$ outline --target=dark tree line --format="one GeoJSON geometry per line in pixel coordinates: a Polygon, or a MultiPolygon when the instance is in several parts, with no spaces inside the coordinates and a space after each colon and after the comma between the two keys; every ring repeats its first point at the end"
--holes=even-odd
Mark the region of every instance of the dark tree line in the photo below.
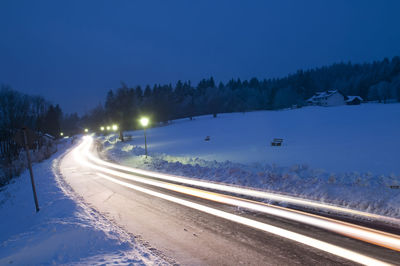
{"type": "Polygon", "coordinates": [[[27,127],[34,131],[38,137],[34,144],[33,149],[38,150],[43,146],[45,142],[41,136],[46,133],[50,134],[54,136],[59,136],[62,112],[59,106],[52,105],[42,97],[38,96],[31,96],[17,92],[9,87],[2,85],[0,89],[0,163],[3,173],[0,172],[0,185],[12,177],[16,171],[12,165],[13,161],[18,157],[23,147],[14,140],[15,136],[23,127],[27,127]]]}
{"type": "Polygon", "coordinates": [[[148,85],[143,89],[139,86],[129,88],[126,84],[122,83],[120,88],[108,92],[104,104],[97,107],[84,117],[84,123],[96,130],[100,124],[118,123],[122,131],[128,129],[133,129],[137,127],[136,118],[143,114],[150,116],[155,123],[165,123],[173,119],[187,117],[191,119],[195,116],[207,114],[213,114],[215,118],[218,113],[235,112],[243,112],[255,110],[268,110],[286,108],[295,105],[300,106],[305,105],[307,99],[311,97],[315,92],[336,89],[347,95],[357,95],[366,100],[384,102],[391,100],[400,101],[400,57],[394,57],[390,60],[386,59],[364,64],[340,63],[309,70],[301,70],[282,78],[261,80],[254,78],[248,80],[232,79],[225,84],[221,82],[217,85],[212,77],[201,81],[194,87],[190,81],[178,81],[175,85],[169,84],[156,84],[151,87],[148,85]]]}

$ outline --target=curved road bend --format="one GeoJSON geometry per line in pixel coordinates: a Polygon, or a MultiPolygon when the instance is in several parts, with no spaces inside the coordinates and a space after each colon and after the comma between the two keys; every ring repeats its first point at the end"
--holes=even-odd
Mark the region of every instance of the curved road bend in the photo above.
{"type": "Polygon", "coordinates": [[[143,176],[105,167],[88,159],[91,148],[91,139],[86,137],[81,144],[65,155],[60,164],[60,170],[67,183],[89,204],[129,232],[137,236],[167,256],[184,265],[317,265],[332,265],[339,264],[346,265],[365,264],[376,265],[381,264],[400,265],[400,239],[398,235],[381,233],[388,239],[388,248],[383,247],[386,243],[378,245],[366,242],[289,218],[258,210],[257,203],[247,208],[253,202],[216,193],[191,188],[149,178],[143,183],[143,176]],[[227,204],[225,200],[235,202],[227,204]],[[208,200],[209,196],[215,200],[208,200]]]}

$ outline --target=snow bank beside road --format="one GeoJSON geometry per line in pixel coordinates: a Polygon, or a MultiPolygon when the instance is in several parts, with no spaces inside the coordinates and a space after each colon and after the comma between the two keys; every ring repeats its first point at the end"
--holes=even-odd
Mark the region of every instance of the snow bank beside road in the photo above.
{"type": "Polygon", "coordinates": [[[318,169],[311,169],[305,165],[295,165],[291,167],[279,167],[275,165],[263,164],[240,164],[227,161],[223,162],[209,161],[197,158],[175,157],[163,154],[152,154],[146,159],[142,148],[118,142],[112,146],[108,146],[107,156],[113,161],[117,161],[125,165],[148,170],[218,182],[270,191],[336,205],[400,219],[400,195],[399,190],[390,188],[391,185],[400,185],[400,177],[396,176],[375,175],[368,173],[351,172],[339,174],[332,173],[318,169]]]}
{"type": "Polygon", "coordinates": [[[37,214],[35,211],[29,175],[27,171],[0,191],[0,214],[1,218],[0,237],[0,264],[29,265],[74,264],[137,264],[141,265],[152,264],[163,264],[163,261],[156,258],[143,247],[136,243],[133,236],[129,235],[75,198],[73,194],[57,173],[58,158],[67,147],[63,147],[51,158],[39,164],[35,164],[33,168],[35,176],[39,202],[41,209],[37,214]]]}
{"type": "MultiPolygon", "coordinates": [[[[5,164],[4,166],[0,161],[0,186],[7,184],[12,178],[21,174],[27,166],[27,158],[25,150],[22,150],[19,154],[17,158],[13,161],[11,165],[5,164]]],[[[57,144],[49,143],[43,146],[42,146],[40,150],[30,150],[30,152],[32,163],[37,163],[42,161],[48,158],[57,151],[57,144]]]]}
{"type": "Polygon", "coordinates": [[[101,138],[106,156],[125,165],[172,174],[250,187],[287,194],[396,218],[400,218],[400,190],[389,187],[400,185],[400,165],[398,161],[400,126],[397,119],[400,115],[400,104],[368,104],[359,106],[343,106],[330,108],[310,107],[303,110],[269,111],[240,114],[224,114],[215,119],[208,117],[199,117],[195,121],[183,120],[175,121],[169,126],[147,130],[150,155],[146,161],[144,157],[142,130],[128,133],[133,136],[133,140],[123,143],[118,141],[117,136],[112,135],[101,138]],[[269,136],[284,137],[285,146],[272,148],[267,141],[269,136]],[[205,142],[203,137],[210,131],[211,141],[205,142]],[[326,171],[318,167],[328,166],[326,171]]]}

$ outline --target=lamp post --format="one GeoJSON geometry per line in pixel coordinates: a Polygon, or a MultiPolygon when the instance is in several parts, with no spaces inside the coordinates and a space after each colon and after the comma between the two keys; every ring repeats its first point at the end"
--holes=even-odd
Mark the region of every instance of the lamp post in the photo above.
{"type": "Polygon", "coordinates": [[[146,132],[146,128],[149,123],[149,119],[145,117],[142,117],[140,120],[140,122],[142,125],[144,129],[145,145],[145,153],[146,159],[148,154],[147,151],[147,143],[146,132]]]}

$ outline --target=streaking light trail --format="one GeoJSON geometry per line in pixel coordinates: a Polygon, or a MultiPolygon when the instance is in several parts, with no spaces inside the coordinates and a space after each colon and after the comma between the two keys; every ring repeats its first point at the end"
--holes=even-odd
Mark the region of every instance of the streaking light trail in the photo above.
{"type": "Polygon", "coordinates": [[[321,210],[331,211],[335,213],[340,213],[359,216],[364,218],[384,221],[399,224],[400,222],[398,219],[364,212],[327,204],[312,201],[274,193],[233,186],[214,183],[191,179],[183,177],[171,175],[138,169],[120,165],[104,161],[96,157],[88,151],[85,154],[89,160],[97,164],[131,173],[155,178],[168,181],[206,188],[248,196],[280,202],[288,203],[300,206],[318,209],[321,210]]]}
{"type": "Polygon", "coordinates": [[[97,175],[110,181],[129,188],[154,196],[191,208],[222,218],[238,223],[254,228],[276,235],[292,240],[335,255],[355,262],[367,265],[391,265],[386,263],[350,250],[343,248],[309,237],[293,232],[274,226],[263,223],[233,214],[195,203],[150,190],[145,188],[121,181],[106,175],[100,173],[97,175]]]}
{"type": "MultiPolygon", "coordinates": [[[[359,263],[374,265],[386,265],[383,262],[358,253],[315,239],[308,237],[280,228],[269,225],[243,217],[212,208],[140,187],[117,179],[110,176],[110,175],[178,192],[197,197],[261,212],[308,224],[358,239],[400,251],[400,239],[398,236],[326,218],[278,207],[225,195],[202,190],[150,179],[121,172],[103,167],[92,163],[85,158],[88,158],[94,162],[117,169],[124,170],[117,167],[118,165],[105,162],[93,156],[89,151],[92,144],[92,138],[87,136],[82,144],[74,151],[76,159],[81,163],[85,165],[101,172],[98,175],[110,181],[139,191],[171,201],[236,222],[290,239],[359,263]]],[[[142,170],[128,168],[141,173],[137,174],[145,175],[142,170]]],[[[199,182],[206,184],[206,182],[196,181],[199,182]]]]}

